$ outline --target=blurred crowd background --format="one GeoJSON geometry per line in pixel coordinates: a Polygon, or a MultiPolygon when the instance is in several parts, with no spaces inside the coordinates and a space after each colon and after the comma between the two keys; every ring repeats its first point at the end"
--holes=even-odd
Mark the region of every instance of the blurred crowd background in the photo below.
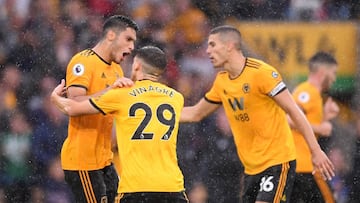
{"type": "MultiPolygon", "coordinates": [[[[151,44],[159,46],[165,50],[168,55],[168,70],[162,81],[184,94],[186,105],[191,105],[198,101],[209,88],[216,73],[206,54],[206,40],[208,32],[212,27],[231,21],[247,21],[258,22],[263,21],[316,22],[342,21],[360,22],[360,3],[356,0],[171,0],[0,0],[0,203],[11,202],[26,202],[63,203],[72,202],[72,195],[64,181],[59,156],[62,144],[66,136],[68,118],[56,109],[49,100],[49,94],[65,75],[66,66],[72,55],[81,50],[92,47],[100,37],[103,20],[110,15],[119,14],[131,16],[141,28],[138,34],[137,46],[151,44]]],[[[234,194],[239,194],[242,166],[238,159],[232,136],[222,109],[208,118],[197,124],[181,124],[178,140],[178,154],[179,162],[184,174],[187,193],[192,203],[223,202],[229,203],[234,202],[234,194]]],[[[337,176],[331,181],[337,202],[360,202],[360,122],[356,92],[354,94],[343,99],[341,94],[337,94],[335,98],[342,107],[342,114],[333,123],[335,127],[331,137],[319,141],[335,165],[337,176]]],[[[131,57],[121,65],[127,75],[130,70],[131,57]]],[[[256,49],[248,52],[257,53],[256,49]]]]}

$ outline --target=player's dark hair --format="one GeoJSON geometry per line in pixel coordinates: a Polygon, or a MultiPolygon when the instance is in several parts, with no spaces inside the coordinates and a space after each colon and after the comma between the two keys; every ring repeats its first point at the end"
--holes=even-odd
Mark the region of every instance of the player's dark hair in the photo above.
{"type": "Polygon", "coordinates": [[[316,69],[317,65],[317,64],[321,64],[336,65],[338,64],[335,58],[330,54],[326,52],[321,51],[319,52],[318,52],[310,58],[309,63],[309,69],[310,71],[314,71],[316,69]]]}
{"type": "Polygon", "coordinates": [[[135,56],[154,68],[164,71],[166,69],[167,61],[166,55],[160,48],[153,46],[146,46],[136,50],[135,56]]]}
{"type": "Polygon", "coordinates": [[[117,29],[121,31],[126,29],[127,28],[131,28],[138,32],[139,28],[136,22],[129,18],[129,17],[121,15],[114,15],[110,17],[104,22],[103,29],[103,35],[110,29],[117,29]]]}
{"type": "Polygon", "coordinates": [[[213,28],[210,32],[210,34],[220,34],[221,36],[221,40],[225,41],[230,39],[235,42],[236,48],[239,50],[241,50],[241,34],[239,30],[235,27],[228,25],[224,25],[213,28]]]}
{"type": "Polygon", "coordinates": [[[223,26],[219,26],[214,28],[210,31],[210,34],[224,33],[231,32],[237,33],[241,38],[241,34],[239,30],[235,27],[228,25],[221,25],[223,26]]]}

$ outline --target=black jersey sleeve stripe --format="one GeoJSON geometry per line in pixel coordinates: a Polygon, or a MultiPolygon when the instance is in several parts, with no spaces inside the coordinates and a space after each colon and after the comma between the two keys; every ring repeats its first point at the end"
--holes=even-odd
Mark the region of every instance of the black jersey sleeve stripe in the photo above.
{"type": "Polygon", "coordinates": [[[204,95],[204,99],[208,102],[214,104],[222,104],[221,100],[220,102],[214,101],[213,101],[209,99],[205,96],[204,95]]]}
{"type": "Polygon", "coordinates": [[[66,88],[72,87],[76,87],[85,88],[83,89],[88,90],[88,88],[82,85],[81,85],[73,84],[75,85],[71,85],[66,88]]]}
{"type": "Polygon", "coordinates": [[[89,100],[90,104],[100,112],[104,115],[106,115],[106,113],[100,108],[90,99],[89,100]]]}
{"type": "Polygon", "coordinates": [[[250,59],[249,59],[247,60],[246,61],[246,65],[260,66],[260,63],[257,62],[250,59]]]}
{"type": "Polygon", "coordinates": [[[246,67],[253,68],[259,69],[258,68],[260,67],[248,64],[246,64],[246,67]]]}

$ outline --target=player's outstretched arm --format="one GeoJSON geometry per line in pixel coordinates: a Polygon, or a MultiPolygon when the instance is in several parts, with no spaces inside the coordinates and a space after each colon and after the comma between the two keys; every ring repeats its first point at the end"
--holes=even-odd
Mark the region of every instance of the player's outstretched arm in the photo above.
{"type": "Polygon", "coordinates": [[[198,122],[200,121],[207,116],[215,111],[220,105],[207,102],[203,97],[196,105],[184,107],[181,113],[180,120],[180,122],[198,122]]]}
{"type": "Polygon", "coordinates": [[[57,108],[65,114],[69,115],[70,116],[74,116],[86,114],[92,114],[99,113],[99,111],[90,104],[89,100],[80,101],[80,102],[68,98],[62,97],[64,96],[65,88],[65,81],[66,80],[62,79],[60,84],[56,87],[54,89],[51,95],[51,102],[55,104],[57,108]]]}
{"type": "Polygon", "coordinates": [[[274,97],[274,99],[278,104],[290,117],[296,126],[296,127],[304,137],[309,147],[312,154],[312,160],[314,167],[314,171],[318,171],[321,173],[325,180],[327,179],[331,180],[334,175],[335,175],[334,171],[334,167],[330,160],[320,147],[314,134],[310,124],[303,113],[300,109],[296,104],[288,90],[286,89],[274,97]]]}

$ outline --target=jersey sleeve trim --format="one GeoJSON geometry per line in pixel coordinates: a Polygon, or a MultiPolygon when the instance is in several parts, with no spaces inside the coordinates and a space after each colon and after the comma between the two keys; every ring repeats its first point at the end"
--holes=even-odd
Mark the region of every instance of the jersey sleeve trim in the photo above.
{"type": "Polygon", "coordinates": [[[66,88],[73,87],[78,87],[86,89],[84,90],[88,90],[88,88],[86,86],[74,84],[75,85],[71,85],[66,88]]]}
{"type": "Polygon", "coordinates": [[[275,88],[273,88],[273,89],[268,95],[272,97],[276,96],[278,94],[287,88],[286,87],[286,86],[284,82],[280,82],[278,85],[277,84],[275,88]]]}
{"type": "Polygon", "coordinates": [[[106,115],[106,113],[93,102],[92,99],[89,99],[90,104],[100,112],[104,115],[106,115]]]}
{"type": "Polygon", "coordinates": [[[220,102],[211,100],[209,99],[205,96],[204,95],[204,99],[208,102],[214,104],[222,104],[221,100],[220,102]]]}

